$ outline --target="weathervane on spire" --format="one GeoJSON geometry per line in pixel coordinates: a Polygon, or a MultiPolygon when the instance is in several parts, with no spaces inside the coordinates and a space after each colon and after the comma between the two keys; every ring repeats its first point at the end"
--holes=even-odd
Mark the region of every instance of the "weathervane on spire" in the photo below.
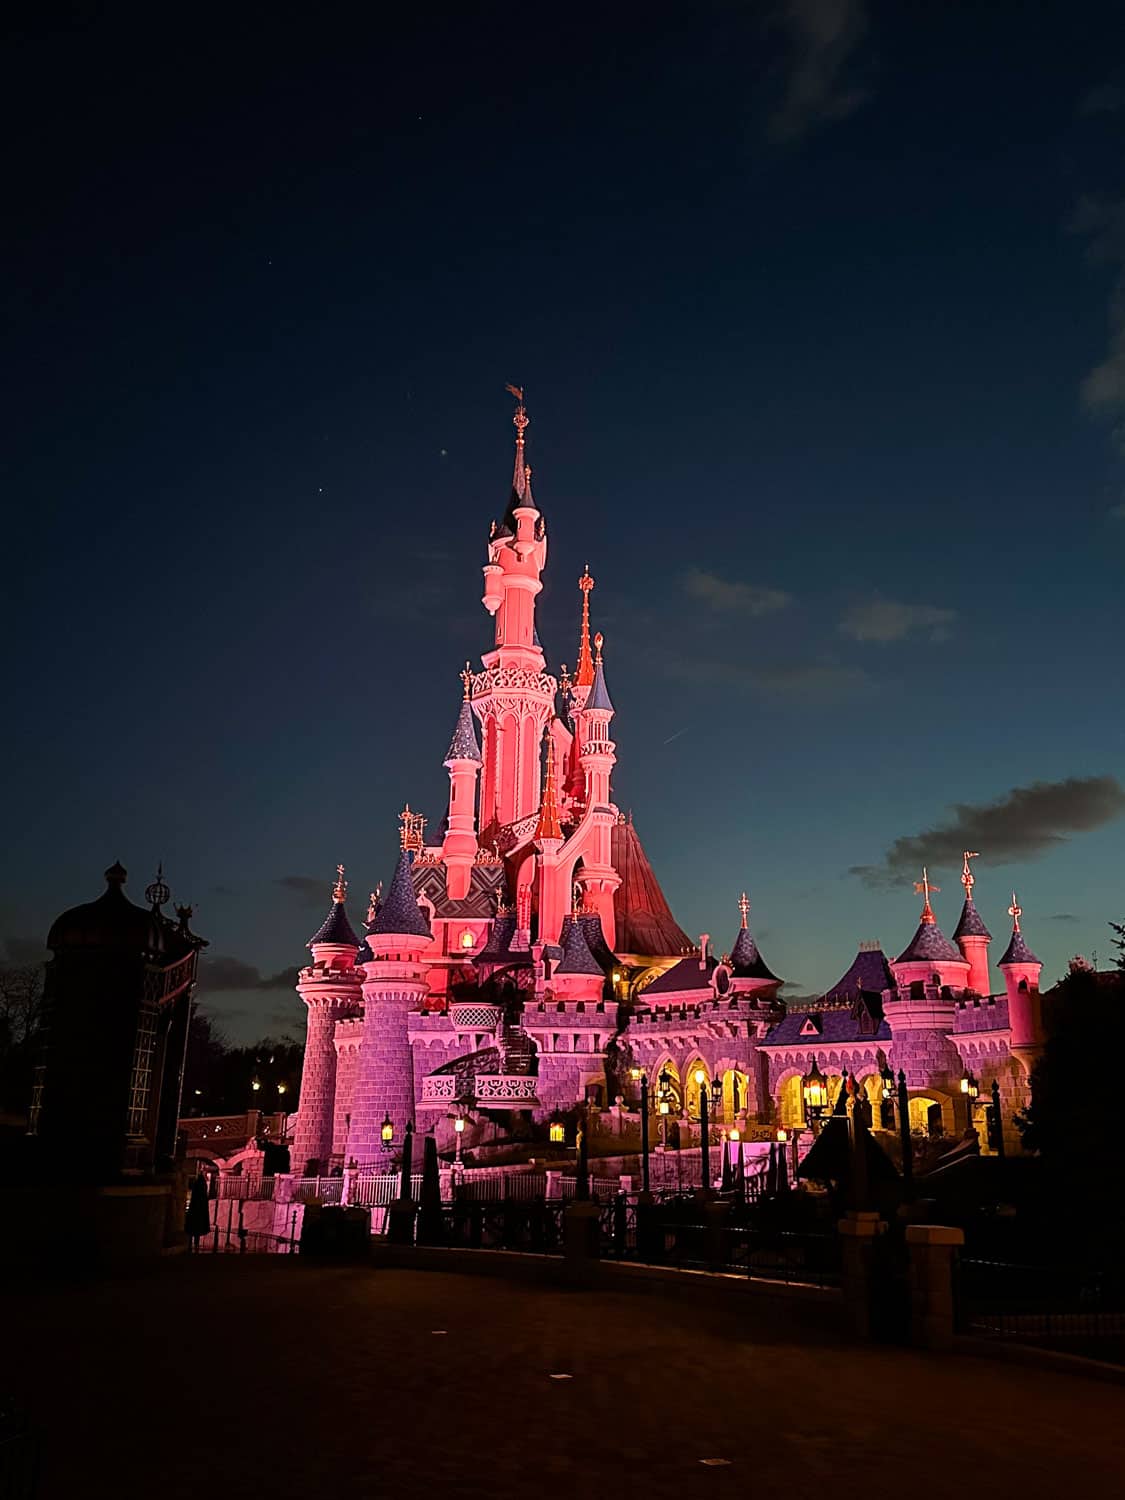
{"type": "Polygon", "coordinates": [[[470,661],[466,660],[464,668],[460,674],[463,685],[464,695],[464,701],[469,701],[471,695],[472,677],[471,665],[470,661]]]}
{"type": "Polygon", "coordinates": [[[345,878],[345,866],[339,863],[336,868],[337,872],[337,876],[333,891],[333,899],[337,904],[341,904],[345,901],[347,892],[347,882],[345,878]]]}
{"type": "Polygon", "coordinates": [[[505,388],[518,402],[517,409],[513,416],[513,422],[517,430],[517,444],[522,447],[524,440],[524,432],[529,423],[524,404],[524,388],[508,383],[505,388]]]}
{"type": "Polygon", "coordinates": [[[740,913],[742,929],[746,929],[748,925],[748,917],[750,909],[750,901],[746,892],[744,890],[739,897],[738,906],[740,913]]]}
{"type": "Polygon", "coordinates": [[[940,893],[941,888],[929,881],[927,869],[924,865],[922,873],[922,881],[914,883],[914,892],[924,894],[924,904],[921,921],[931,923],[936,921],[930,902],[930,893],[940,893]]]}
{"type": "Polygon", "coordinates": [[[980,857],[979,852],[971,851],[963,851],[963,868],[960,881],[964,888],[966,901],[973,901],[972,892],[975,881],[970,865],[971,860],[980,857]]]}
{"type": "Polygon", "coordinates": [[[1013,890],[1012,895],[1012,903],[1008,910],[1009,914],[1013,920],[1013,930],[1018,933],[1020,930],[1020,918],[1022,915],[1022,909],[1018,903],[1016,894],[1013,890]]]}

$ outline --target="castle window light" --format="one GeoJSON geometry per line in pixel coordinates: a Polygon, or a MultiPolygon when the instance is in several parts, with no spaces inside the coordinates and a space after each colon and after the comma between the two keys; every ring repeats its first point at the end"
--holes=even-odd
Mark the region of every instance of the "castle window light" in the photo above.
{"type": "Polygon", "coordinates": [[[467,950],[472,948],[475,944],[475,936],[471,929],[465,928],[460,934],[459,941],[459,945],[462,950],[467,950]]]}

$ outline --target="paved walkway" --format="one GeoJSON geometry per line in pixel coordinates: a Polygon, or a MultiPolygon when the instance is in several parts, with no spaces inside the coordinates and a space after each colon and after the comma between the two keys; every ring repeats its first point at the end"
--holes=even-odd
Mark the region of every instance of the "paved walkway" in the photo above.
{"type": "Polygon", "coordinates": [[[10,1303],[4,1321],[7,1379],[26,1369],[33,1410],[45,1433],[44,1499],[197,1500],[205,1496],[269,1500],[487,1496],[491,1500],[683,1497],[752,1500],[881,1492],[1079,1500],[1121,1494],[1125,1464],[1124,1399],[1120,1386],[982,1361],[845,1345],[819,1336],[815,1311],[779,1301],[741,1298],[733,1312],[650,1296],[547,1290],[469,1276],[312,1267],[299,1261],[201,1258],[167,1263],[144,1280],[32,1289],[10,1303]]]}

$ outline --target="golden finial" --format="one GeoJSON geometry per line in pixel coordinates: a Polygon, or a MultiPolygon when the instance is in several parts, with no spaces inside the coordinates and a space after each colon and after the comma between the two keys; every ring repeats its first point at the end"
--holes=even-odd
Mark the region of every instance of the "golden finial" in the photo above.
{"type": "Polygon", "coordinates": [[[1012,895],[1012,903],[1008,910],[1013,920],[1013,930],[1018,933],[1020,930],[1020,918],[1022,915],[1022,908],[1019,906],[1016,894],[1013,890],[1012,895]]]}
{"type": "Polygon", "coordinates": [[[599,631],[594,637],[595,659],[595,665],[599,667],[602,663],[602,652],[604,644],[604,635],[599,631]]]}
{"type": "Polygon", "coordinates": [[[415,852],[421,852],[423,845],[424,828],[426,820],[423,815],[412,812],[408,802],[399,816],[400,826],[400,849],[405,850],[409,849],[415,852]]]}
{"type": "Polygon", "coordinates": [[[517,444],[522,447],[524,440],[524,432],[529,422],[524,405],[524,388],[508,383],[505,388],[516,400],[518,404],[513,417],[513,422],[517,430],[517,444]]]}
{"type": "Polygon", "coordinates": [[[338,864],[336,868],[337,872],[337,876],[333,891],[333,899],[339,905],[345,901],[347,892],[347,882],[345,878],[345,868],[343,864],[338,864]]]}
{"type": "Polygon", "coordinates": [[[563,663],[560,668],[559,684],[560,688],[564,694],[569,693],[571,686],[571,681],[569,671],[566,663],[563,663]]]}
{"type": "Polygon", "coordinates": [[[464,668],[460,674],[461,679],[463,683],[464,697],[464,701],[469,701],[471,695],[472,679],[471,662],[466,660],[464,668]]]}
{"type": "Polygon", "coordinates": [[[972,901],[972,891],[975,884],[975,878],[971,871],[970,860],[980,857],[977,851],[963,851],[963,868],[960,881],[964,888],[966,901],[972,901]]]}
{"type": "Polygon", "coordinates": [[[381,898],[382,888],[382,881],[378,882],[375,890],[369,893],[369,901],[366,920],[368,924],[373,923],[377,916],[379,903],[381,898]]]}
{"type": "Polygon", "coordinates": [[[940,888],[929,881],[927,869],[924,865],[922,873],[922,882],[914,882],[914,889],[916,893],[924,894],[924,905],[921,917],[921,922],[933,924],[936,920],[930,902],[930,893],[940,893],[940,888]]]}
{"type": "Polygon", "coordinates": [[[741,921],[741,928],[746,929],[748,925],[748,917],[750,909],[750,902],[747,893],[743,891],[739,899],[738,906],[740,911],[741,921]]]}

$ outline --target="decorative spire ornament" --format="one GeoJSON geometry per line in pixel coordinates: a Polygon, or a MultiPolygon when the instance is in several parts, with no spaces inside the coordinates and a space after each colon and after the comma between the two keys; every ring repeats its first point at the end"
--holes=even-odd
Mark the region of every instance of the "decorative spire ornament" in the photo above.
{"type": "Polygon", "coordinates": [[[1013,920],[1013,931],[1019,933],[1021,929],[1020,926],[1020,918],[1022,915],[1022,909],[1018,903],[1016,894],[1013,890],[1012,895],[1012,903],[1007,911],[1013,920]]]}
{"type": "Polygon", "coordinates": [[[342,863],[336,866],[337,876],[333,891],[333,899],[336,904],[343,904],[346,898],[347,890],[347,882],[345,878],[345,867],[342,863]]]}
{"type": "Polygon", "coordinates": [[[154,910],[158,910],[170,900],[170,890],[163,877],[162,860],[158,865],[155,881],[146,888],[145,896],[154,910]]]}
{"type": "Polygon", "coordinates": [[[513,423],[516,429],[516,447],[513,478],[513,492],[522,500],[526,494],[527,476],[524,450],[525,442],[525,432],[529,422],[524,403],[524,388],[507,383],[505,388],[518,402],[513,418],[513,423]]]}
{"type": "Polygon", "coordinates": [[[965,901],[973,901],[972,891],[975,884],[975,878],[971,871],[970,860],[980,857],[979,852],[971,851],[963,851],[963,868],[960,881],[965,891],[965,901]]]}
{"type": "Polygon", "coordinates": [[[750,902],[747,893],[743,891],[739,899],[738,904],[741,920],[741,928],[745,930],[748,926],[748,917],[750,909],[750,902]]]}
{"type": "Polygon", "coordinates": [[[939,893],[941,888],[929,881],[927,869],[924,865],[922,872],[922,881],[914,883],[915,893],[924,894],[924,905],[920,919],[922,923],[936,924],[936,919],[930,901],[930,893],[939,893]]]}
{"type": "Polygon", "coordinates": [[[379,880],[375,890],[369,893],[369,901],[366,920],[368,924],[372,924],[376,919],[382,892],[382,882],[379,880]]]}
{"type": "Polygon", "coordinates": [[[464,668],[460,674],[463,685],[464,699],[466,702],[470,700],[472,685],[472,674],[470,661],[466,660],[464,668]]]}
{"type": "Polygon", "coordinates": [[[548,727],[544,731],[544,738],[546,742],[546,757],[543,786],[540,809],[534,836],[536,841],[562,840],[562,830],[558,810],[553,741],[548,727]]]}
{"type": "Polygon", "coordinates": [[[594,586],[594,580],[589,572],[587,564],[578,582],[582,595],[582,606],[579,655],[574,682],[577,687],[591,687],[594,679],[594,663],[590,646],[590,622],[589,595],[594,586]]]}

